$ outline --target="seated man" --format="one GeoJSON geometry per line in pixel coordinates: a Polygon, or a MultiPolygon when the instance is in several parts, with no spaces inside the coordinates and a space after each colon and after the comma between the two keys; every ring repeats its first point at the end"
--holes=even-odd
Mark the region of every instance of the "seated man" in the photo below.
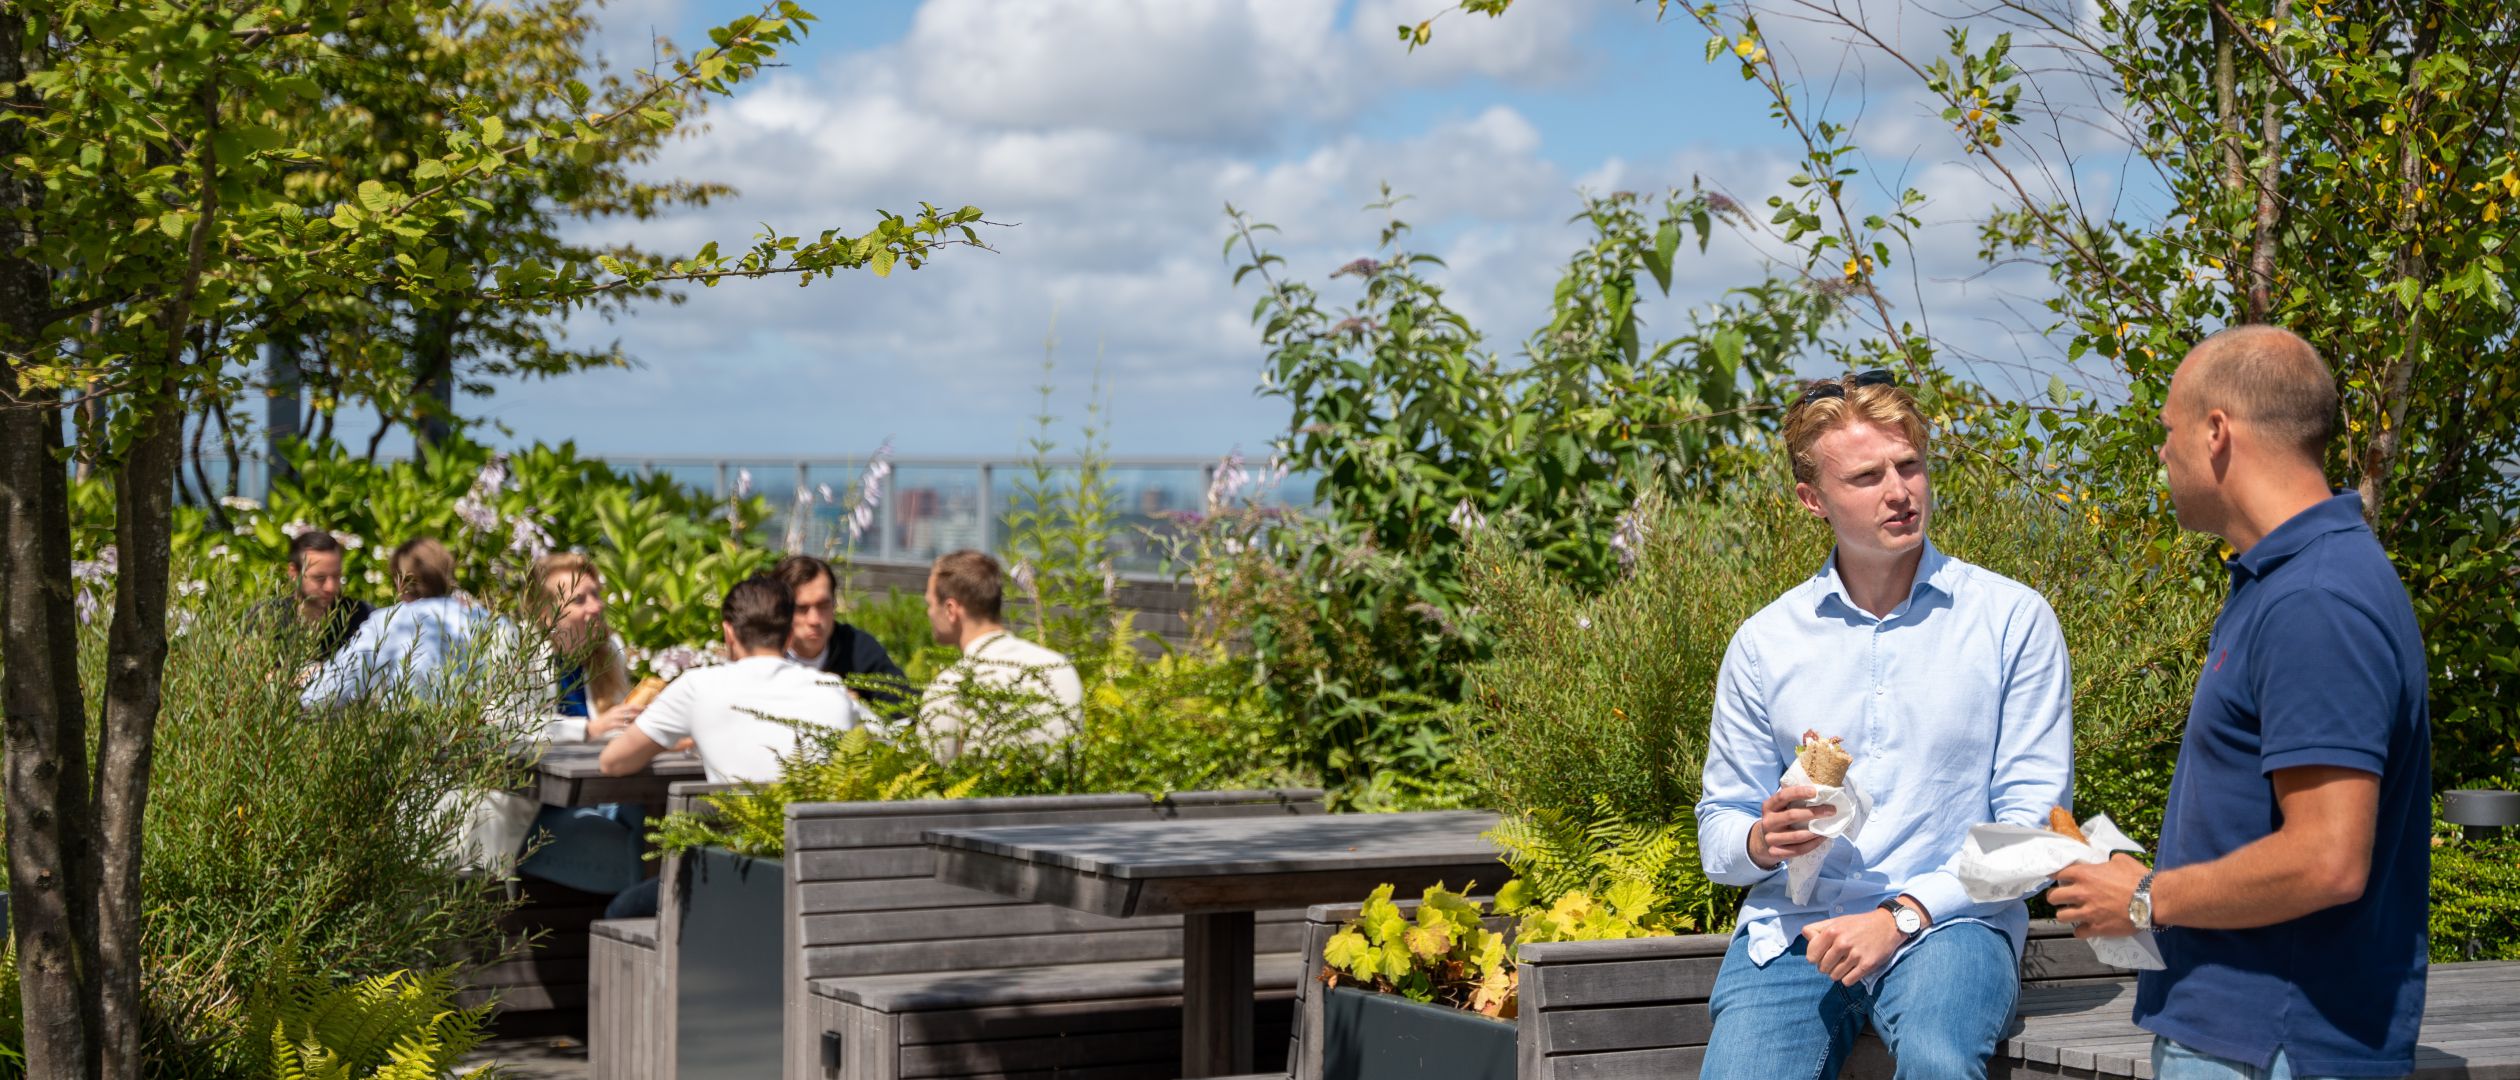
{"type": "Polygon", "coordinates": [[[805,555],[791,555],[781,560],[770,572],[791,588],[796,614],[785,649],[789,658],[812,669],[840,677],[860,676],[866,685],[851,685],[851,693],[868,705],[880,708],[898,705],[906,700],[907,676],[873,635],[837,619],[836,573],[825,560],[805,555]]]}
{"type": "Polygon", "coordinates": [[[1750,888],[1709,1000],[1713,1025],[1701,1072],[1708,1079],[1836,1076],[1868,1018],[1891,1047],[1899,1078],[1980,1078],[2014,1009],[2027,912],[2021,901],[1973,904],[1950,869],[1974,823],[2042,824],[2070,790],[2070,674],[2060,628],[2048,604],[2030,588],[1938,552],[1925,538],[1931,510],[1926,423],[1912,398],[1879,372],[1810,384],[1786,415],[1784,433],[1799,502],[1835,533],[1831,560],[1737,629],[1720,667],[1698,816],[1703,867],[1714,882],[1750,888]],[[1872,801],[1858,839],[1828,840],[1812,832],[1814,787],[1779,786],[1805,730],[1840,738],[1853,759],[1849,781],[1872,801]],[[1830,845],[1805,898],[1792,897],[1785,862],[1830,845]]]}
{"type": "Polygon", "coordinates": [[[1002,621],[1003,576],[996,560],[980,551],[964,550],[941,556],[934,564],[926,590],[927,611],[938,642],[959,646],[964,659],[937,675],[923,696],[919,718],[934,751],[947,761],[969,749],[1014,742],[1054,743],[1072,735],[1081,723],[1082,685],[1077,671],[1064,655],[1012,635],[1002,621]]]}
{"type": "Polygon", "coordinates": [[[331,532],[310,528],[291,541],[288,565],[292,596],[273,604],[275,629],[293,623],[309,636],[312,649],[306,658],[321,662],[335,654],[354,637],[375,609],[367,602],[343,595],[345,547],[331,532]]]}
{"type": "Polygon", "coordinates": [[[428,692],[438,677],[479,647],[478,640],[495,622],[486,613],[454,596],[454,558],[438,540],[420,536],[396,548],[389,562],[400,601],[374,612],[310,680],[300,699],[308,708],[361,697],[428,692]]]}
{"type": "Polygon", "coordinates": [[[721,626],[731,663],[690,670],[667,687],[602,751],[598,765],[607,776],[623,776],[638,772],[669,747],[690,738],[710,783],[767,782],[779,779],[781,759],[792,756],[798,743],[797,724],[846,729],[857,723],[853,704],[836,679],[786,659],[785,647],[794,613],[788,588],[776,578],[757,574],[731,587],[723,602],[721,626]]]}
{"type": "MultiPolygon", "coordinates": [[[[607,776],[625,776],[641,770],[668,748],[689,738],[711,783],[770,782],[779,778],[781,760],[796,753],[799,724],[845,729],[856,725],[853,703],[836,679],[786,659],[785,648],[794,614],[789,588],[775,577],[755,575],[731,587],[722,604],[722,629],[731,663],[693,669],[674,681],[601,751],[599,766],[607,776]]],[[[659,879],[651,879],[619,893],[606,910],[605,918],[644,918],[658,913],[659,879]]]]}

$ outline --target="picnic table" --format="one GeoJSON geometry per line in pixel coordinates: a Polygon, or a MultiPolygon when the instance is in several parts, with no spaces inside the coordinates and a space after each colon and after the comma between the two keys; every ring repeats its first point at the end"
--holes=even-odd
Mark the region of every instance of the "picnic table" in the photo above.
{"type": "MultiPolygon", "coordinates": [[[[2002,1077],[2126,1077],[2150,1080],[2152,1035],[2131,1021],[2134,981],[2128,979],[2024,987],[2018,1007],[2019,1029],[1999,1046],[1991,1075],[2002,1077]]],[[[2520,1080],[2520,962],[2433,964],[2428,971],[2425,1014],[2418,1035],[2414,1080],[2520,1080]]]]}
{"type": "Polygon", "coordinates": [[[1250,1073],[1253,1060],[1254,912],[1358,900],[1384,882],[1406,897],[1440,882],[1454,888],[1501,885],[1507,873],[1484,834],[1498,822],[1491,811],[1188,819],[929,830],[923,836],[935,853],[936,877],[941,881],[1114,918],[1165,915],[1183,916],[1183,1076],[1202,1077],[1250,1073]]]}
{"type": "Polygon", "coordinates": [[[604,743],[583,742],[527,743],[516,746],[512,752],[535,770],[534,794],[544,806],[578,807],[609,803],[639,803],[656,812],[664,808],[670,785],[676,782],[705,780],[705,771],[697,757],[687,752],[671,751],[660,755],[640,772],[624,777],[605,777],[598,764],[604,743]]]}

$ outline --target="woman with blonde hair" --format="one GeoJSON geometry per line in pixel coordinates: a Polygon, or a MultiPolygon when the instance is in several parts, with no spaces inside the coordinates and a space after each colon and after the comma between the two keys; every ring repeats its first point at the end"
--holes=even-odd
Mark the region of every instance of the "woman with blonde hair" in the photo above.
{"type": "Polygon", "coordinates": [[[555,740],[600,740],[626,727],[639,713],[639,707],[625,703],[632,689],[623,647],[604,619],[603,579],[589,558],[579,553],[556,553],[537,559],[530,569],[523,604],[530,625],[546,629],[558,680],[557,721],[546,727],[555,740]]]}
{"type": "MultiPolygon", "coordinates": [[[[547,632],[549,668],[556,676],[557,699],[543,729],[546,737],[556,742],[604,740],[627,727],[645,706],[628,702],[631,687],[623,647],[604,618],[603,579],[591,560],[579,553],[557,553],[538,558],[530,567],[520,606],[529,630],[547,632]]],[[[624,803],[576,807],[542,807],[534,820],[528,855],[518,866],[518,872],[588,892],[613,895],[639,882],[644,870],[640,856],[645,816],[640,805],[624,803]]]]}

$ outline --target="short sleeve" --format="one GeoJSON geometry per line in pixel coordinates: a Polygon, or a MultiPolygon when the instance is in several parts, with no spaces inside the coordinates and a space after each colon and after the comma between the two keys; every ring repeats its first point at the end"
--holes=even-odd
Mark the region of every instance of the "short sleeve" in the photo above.
{"type": "Polygon", "coordinates": [[[2250,665],[2261,724],[2261,774],[2299,766],[2341,766],[2380,775],[2385,770],[2393,720],[2399,712],[2404,689],[2394,646],[2375,618],[2335,592],[2314,588],[2279,598],[2263,611],[2250,665]]]}
{"type": "Polygon", "coordinates": [[[699,691],[696,680],[688,676],[676,680],[657,696],[632,722],[635,727],[659,747],[671,748],[692,735],[693,720],[698,708],[699,691]]]}

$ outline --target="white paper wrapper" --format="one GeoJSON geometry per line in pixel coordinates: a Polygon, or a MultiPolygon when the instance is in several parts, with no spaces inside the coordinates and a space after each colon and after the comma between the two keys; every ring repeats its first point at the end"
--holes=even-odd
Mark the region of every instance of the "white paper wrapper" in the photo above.
{"type": "Polygon", "coordinates": [[[1836,813],[1813,819],[1807,828],[1826,839],[1813,850],[1789,860],[1787,864],[1789,896],[1795,904],[1806,904],[1810,902],[1817,877],[1836,838],[1857,839],[1870,810],[1870,803],[1850,777],[1843,787],[1813,784],[1798,757],[1780,781],[1780,787],[1814,786],[1818,794],[1814,799],[1795,804],[1799,807],[1828,806],[1835,808],[1836,813]]]}
{"type": "MultiPolygon", "coordinates": [[[[2040,827],[1990,823],[1972,826],[1954,872],[1973,901],[1987,903],[2023,898],[2044,888],[2057,872],[2068,865],[2106,863],[2114,850],[2142,854],[2142,847],[2130,839],[2104,813],[2080,824],[2090,843],[2084,844],[2040,827]]],[[[2098,960],[2111,966],[2131,970],[2160,970],[2165,966],[2152,932],[2141,932],[2131,937],[2086,939],[2098,960]]]]}

